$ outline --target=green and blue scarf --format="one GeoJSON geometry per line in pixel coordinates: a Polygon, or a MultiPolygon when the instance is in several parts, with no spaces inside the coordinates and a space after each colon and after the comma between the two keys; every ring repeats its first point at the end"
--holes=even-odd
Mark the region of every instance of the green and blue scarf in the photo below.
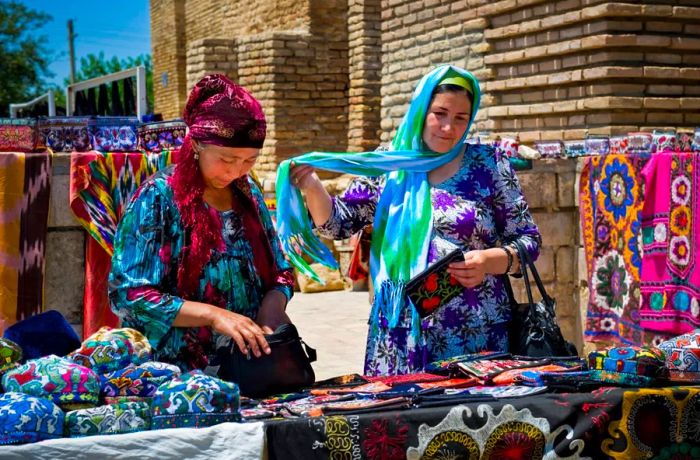
{"type": "MultiPolygon", "coordinates": [[[[338,267],[332,254],[313,232],[309,214],[299,189],[292,185],[289,175],[291,162],[310,165],[318,169],[364,176],[377,176],[387,174],[386,183],[376,208],[370,255],[370,269],[375,291],[373,310],[374,320],[381,311],[391,327],[396,327],[408,300],[404,294],[405,283],[426,268],[433,217],[428,172],[456,158],[464,147],[464,141],[479,108],[480,94],[478,80],[469,72],[457,67],[446,65],[435,69],[423,77],[415,89],[410,106],[392,141],[390,151],[353,153],[325,152],[312,152],[282,162],[278,168],[276,184],[277,210],[277,229],[283,248],[293,265],[302,273],[320,282],[319,278],[303,258],[304,253],[315,261],[332,268],[338,267]],[[434,89],[448,76],[462,76],[471,86],[474,96],[470,121],[464,135],[451,151],[439,154],[426,149],[422,139],[423,127],[434,89]]],[[[418,314],[412,312],[412,328],[415,332],[419,326],[418,314]]]]}

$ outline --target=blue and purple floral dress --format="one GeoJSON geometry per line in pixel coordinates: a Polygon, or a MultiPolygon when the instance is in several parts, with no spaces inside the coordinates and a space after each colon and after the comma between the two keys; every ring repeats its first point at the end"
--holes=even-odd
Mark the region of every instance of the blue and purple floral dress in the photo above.
{"type": "MultiPolygon", "coordinates": [[[[498,153],[492,146],[468,144],[459,170],[454,176],[439,184],[432,186],[433,224],[429,253],[429,263],[433,263],[457,247],[467,250],[486,249],[519,241],[528,251],[533,260],[538,256],[541,238],[522,193],[519,183],[507,158],[498,153]]],[[[504,352],[508,347],[508,323],[511,317],[509,303],[502,277],[487,275],[484,282],[476,288],[465,288],[462,293],[447,304],[422,320],[420,335],[416,338],[411,332],[411,311],[402,312],[398,327],[388,328],[386,318],[379,312],[371,312],[364,369],[366,375],[402,374],[421,371],[427,363],[459,355],[487,350],[504,352]]],[[[346,238],[373,222],[376,205],[383,188],[384,176],[377,178],[361,177],[354,180],[342,194],[333,198],[333,210],[328,222],[318,228],[320,235],[334,239],[346,238]]]]}

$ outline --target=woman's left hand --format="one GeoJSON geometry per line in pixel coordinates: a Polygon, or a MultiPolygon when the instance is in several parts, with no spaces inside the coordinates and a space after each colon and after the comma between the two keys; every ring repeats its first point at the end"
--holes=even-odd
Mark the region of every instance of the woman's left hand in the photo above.
{"type": "Polygon", "coordinates": [[[449,265],[447,271],[463,286],[467,288],[473,288],[481,284],[484,280],[487,273],[487,257],[482,250],[473,250],[464,253],[464,262],[454,262],[449,265]]]}
{"type": "Polygon", "coordinates": [[[286,296],[281,292],[277,290],[270,290],[264,297],[257,315],[256,322],[263,330],[265,334],[272,334],[276,328],[283,324],[292,323],[285,311],[287,300],[286,296]]]}

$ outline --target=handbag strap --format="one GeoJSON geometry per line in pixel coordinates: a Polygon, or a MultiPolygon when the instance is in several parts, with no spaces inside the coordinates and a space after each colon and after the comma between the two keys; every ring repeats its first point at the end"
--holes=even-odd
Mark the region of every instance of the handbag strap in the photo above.
{"type": "Polygon", "coordinates": [[[546,302],[550,302],[552,299],[547,293],[543,283],[535,266],[527,251],[521,243],[515,240],[515,245],[518,252],[521,266],[521,271],[523,275],[529,302],[534,303],[530,286],[528,272],[529,270],[531,272],[540,293],[542,297],[546,302]]]}

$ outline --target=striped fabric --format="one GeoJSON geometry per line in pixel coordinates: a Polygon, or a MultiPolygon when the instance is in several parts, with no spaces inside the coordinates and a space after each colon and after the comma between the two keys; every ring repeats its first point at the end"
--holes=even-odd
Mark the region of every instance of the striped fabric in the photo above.
{"type": "Polygon", "coordinates": [[[45,266],[45,247],[47,231],[51,175],[51,156],[50,152],[30,153],[20,153],[4,152],[0,154],[0,287],[0,318],[7,326],[42,311],[43,307],[43,286],[45,266]]]}
{"type": "Polygon", "coordinates": [[[87,337],[103,326],[117,327],[118,319],[110,310],[107,295],[107,279],[110,269],[114,238],[119,220],[132,195],[143,181],[159,170],[170,164],[173,156],[171,150],[156,154],[145,154],[138,152],[114,152],[106,153],[92,151],[83,153],[73,152],[71,159],[70,182],[70,208],[91,237],[87,242],[86,249],[83,338],[87,337]]]}

